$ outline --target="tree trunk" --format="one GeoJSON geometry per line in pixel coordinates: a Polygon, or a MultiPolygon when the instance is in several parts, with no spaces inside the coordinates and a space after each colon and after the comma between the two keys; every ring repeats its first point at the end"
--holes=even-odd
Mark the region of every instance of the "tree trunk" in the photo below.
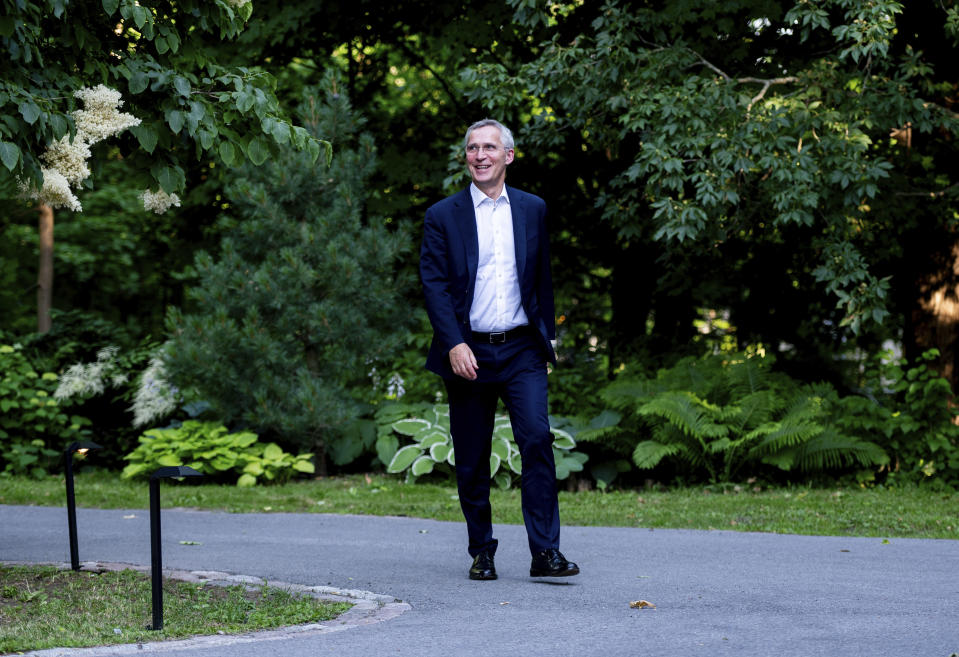
{"type": "Polygon", "coordinates": [[[37,284],[37,332],[43,334],[48,333],[51,328],[51,317],[53,273],[54,223],[54,216],[52,208],[46,204],[42,204],[38,207],[39,215],[38,225],[39,241],[39,262],[37,284]]]}
{"type": "Polygon", "coordinates": [[[924,351],[936,347],[940,353],[936,370],[951,383],[954,391],[959,389],[959,325],[959,243],[954,243],[951,250],[951,266],[942,267],[941,271],[925,276],[919,283],[919,300],[912,317],[912,334],[914,342],[914,350],[907,347],[907,356],[914,358],[924,351]]]}

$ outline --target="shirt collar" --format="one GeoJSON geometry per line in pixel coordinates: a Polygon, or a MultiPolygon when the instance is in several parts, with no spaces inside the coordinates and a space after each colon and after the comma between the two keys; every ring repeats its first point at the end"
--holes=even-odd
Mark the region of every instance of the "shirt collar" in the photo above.
{"type": "MultiPolygon", "coordinates": [[[[469,188],[474,208],[476,208],[486,200],[494,201],[477,187],[472,181],[469,188]]],[[[506,190],[506,186],[504,183],[500,196],[495,200],[506,199],[507,204],[509,204],[509,198],[506,190]]]]}

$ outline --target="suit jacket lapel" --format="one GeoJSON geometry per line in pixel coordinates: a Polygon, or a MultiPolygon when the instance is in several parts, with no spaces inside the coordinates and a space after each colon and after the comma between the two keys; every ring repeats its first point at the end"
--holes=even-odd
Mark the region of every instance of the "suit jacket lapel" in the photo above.
{"type": "Polygon", "coordinates": [[[456,222],[462,234],[466,257],[467,269],[471,285],[469,297],[472,297],[472,291],[478,267],[478,236],[476,218],[471,196],[468,187],[460,196],[456,204],[456,222]]]}
{"type": "Polygon", "coordinates": [[[526,238],[526,216],[524,204],[519,192],[511,187],[507,186],[507,193],[510,199],[510,205],[512,218],[514,237],[514,247],[516,260],[518,281],[522,281],[526,262],[527,251],[526,238]]]}

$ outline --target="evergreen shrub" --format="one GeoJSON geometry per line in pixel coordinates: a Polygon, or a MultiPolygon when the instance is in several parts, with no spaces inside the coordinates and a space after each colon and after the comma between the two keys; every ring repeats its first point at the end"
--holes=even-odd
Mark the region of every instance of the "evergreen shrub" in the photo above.
{"type": "Polygon", "coordinates": [[[393,360],[405,334],[410,316],[403,297],[412,282],[400,274],[400,258],[409,251],[410,239],[385,218],[367,215],[366,202],[376,163],[375,145],[335,79],[329,77],[320,88],[309,89],[299,110],[304,128],[336,144],[330,167],[291,150],[259,167],[240,169],[227,191],[232,219],[217,254],[199,253],[195,262],[198,284],[188,292],[189,305],[170,310],[167,323],[170,341],[163,357],[170,383],[211,405],[211,414],[227,424],[241,425],[288,448],[313,451],[320,474],[325,474],[328,452],[340,459],[363,452],[333,443],[350,436],[351,429],[367,410],[372,393],[369,375],[393,360]]]}

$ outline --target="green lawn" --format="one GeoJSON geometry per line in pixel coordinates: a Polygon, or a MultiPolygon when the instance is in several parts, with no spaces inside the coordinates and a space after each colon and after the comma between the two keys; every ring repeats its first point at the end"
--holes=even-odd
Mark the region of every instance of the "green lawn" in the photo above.
{"type": "Polygon", "coordinates": [[[77,647],[164,640],[219,632],[229,634],[328,620],[350,609],[350,604],[326,602],[268,587],[250,590],[241,586],[226,587],[171,580],[164,580],[164,621],[162,631],[153,631],[146,628],[152,621],[152,592],[150,575],[130,570],[98,573],[63,570],[48,566],[8,566],[0,564],[0,654],[57,647],[77,647]]]}
{"type": "MultiPolygon", "coordinates": [[[[806,534],[959,539],[959,494],[912,486],[896,488],[767,488],[737,487],[693,487],[668,490],[638,490],[591,491],[559,494],[563,525],[648,527],[655,528],[715,529],[806,534]]],[[[163,483],[161,497],[164,508],[182,507],[237,512],[294,512],[393,515],[461,521],[455,487],[432,484],[405,484],[402,479],[380,475],[351,475],[252,488],[203,484],[163,483]]],[[[77,475],[76,484],[78,506],[106,508],[148,508],[148,483],[121,481],[116,474],[102,472],[77,475]]],[[[65,497],[63,479],[55,476],[41,481],[0,477],[0,504],[64,505],[65,497]]],[[[521,524],[519,490],[493,491],[494,522],[521,524]]]]}

